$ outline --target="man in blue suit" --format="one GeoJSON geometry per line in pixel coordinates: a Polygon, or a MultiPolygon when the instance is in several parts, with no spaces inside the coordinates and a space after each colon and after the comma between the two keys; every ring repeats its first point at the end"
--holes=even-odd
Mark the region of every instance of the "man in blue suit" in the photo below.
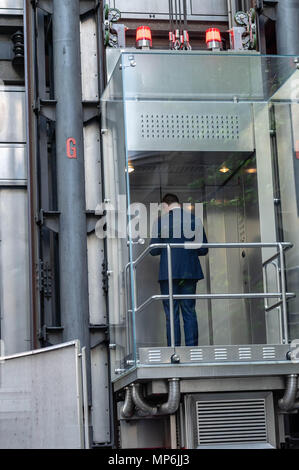
{"type": "MultiPolygon", "coordinates": [[[[157,219],[154,229],[155,232],[150,244],[161,243],[188,243],[199,240],[199,243],[208,243],[204,229],[200,220],[195,218],[194,214],[186,214],[181,207],[178,197],[173,194],[166,194],[162,201],[164,210],[166,214],[157,219]],[[189,231],[190,237],[186,237],[187,227],[186,221],[189,222],[189,231]],[[200,233],[196,233],[197,229],[200,233]]],[[[205,247],[197,249],[187,249],[183,248],[171,248],[172,266],[173,294],[195,294],[197,282],[204,278],[200,262],[198,257],[206,255],[209,250],[205,247]]],[[[186,346],[198,346],[198,326],[195,307],[196,299],[186,299],[184,300],[174,300],[174,317],[175,345],[180,347],[181,343],[180,319],[179,315],[181,310],[183,317],[184,324],[185,342],[186,346]]],[[[152,248],[151,255],[155,256],[160,255],[160,260],[159,279],[161,295],[169,295],[167,252],[166,248],[152,248]]],[[[166,316],[167,341],[169,346],[171,345],[169,300],[164,300],[163,303],[166,316]]]]}

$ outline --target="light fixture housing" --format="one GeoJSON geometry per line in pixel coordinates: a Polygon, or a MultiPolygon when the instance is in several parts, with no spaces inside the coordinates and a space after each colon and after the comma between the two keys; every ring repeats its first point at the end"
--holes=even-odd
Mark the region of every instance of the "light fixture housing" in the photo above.
{"type": "Polygon", "coordinates": [[[136,48],[151,48],[152,46],[152,35],[151,30],[149,26],[139,26],[136,30],[136,48]]]}
{"type": "Polygon", "coordinates": [[[217,28],[208,28],[210,29],[206,30],[206,42],[208,49],[216,50],[220,50],[221,48],[222,42],[220,30],[217,28]]]}

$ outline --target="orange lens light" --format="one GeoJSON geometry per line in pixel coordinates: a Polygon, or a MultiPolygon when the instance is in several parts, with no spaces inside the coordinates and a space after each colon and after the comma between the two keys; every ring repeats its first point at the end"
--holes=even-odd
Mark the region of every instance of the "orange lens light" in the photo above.
{"type": "Polygon", "coordinates": [[[225,173],[229,172],[231,170],[225,166],[222,166],[219,170],[220,172],[225,173]]]}
{"type": "Polygon", "coordinates": [[[136,33],[136,42],[144,40],[149,40],[152,46],[152,35],[150,27],[146,26],[141,26],[137,28],[136,33]]]}
{"type": "Polygon", "coordinates": [[[215,42],[222,42],[221,37],[220,30],[216,28],[209,28],[206,32],[206,42],[207,44],[214,41],[215,42]]]}

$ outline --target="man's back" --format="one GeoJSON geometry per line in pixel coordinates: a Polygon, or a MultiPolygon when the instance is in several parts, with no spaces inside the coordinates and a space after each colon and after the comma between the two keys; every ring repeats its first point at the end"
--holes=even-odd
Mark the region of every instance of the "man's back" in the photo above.
{"type": "MultiPolygon", "coordinates": [[[[207,243],[206,235],[201,221],[192,214],[182,210],[180,207],[176,207],[158,219],[154,228],[154,233],[150,244],[159,243],[179,243],[181,244],[194,242],[197,243],[207,243]]],[[[205,256],[209,250],[205,247],[197,249],[187,249],[183,248],[172,248],[172,279],[190,279],[199,280],[204,278],[200,262],[197,256],[205,256]]],[[[160,262],[159,281],[168,280],[168,275],[167,252],[166,248],[158,249],[151,249],[152,256],[161,255],[160,262]]]]}

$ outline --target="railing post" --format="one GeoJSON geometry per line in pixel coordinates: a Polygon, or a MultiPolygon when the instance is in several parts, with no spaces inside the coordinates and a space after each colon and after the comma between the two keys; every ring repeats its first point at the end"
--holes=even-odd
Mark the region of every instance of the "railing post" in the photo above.
{"type": "Polygon", "coordinates": [[[134,263],[132,263],[133,284],[133,288],[132,307],[132,323],[133,343],[133,350],[134,358],[135,364],[137,359],[136,340],[136,329],[135,314],[137,306],[137,292],[136,271],[136,267],[134,263]]]}
{"type": "Polygon", "coordinates": [[[174,322],[174,315],[173,294],[173,289],[172,270],[171,249],[170,245],[168,243],[167,245],[167,252],[168,272],[169,293],[169,298],[170,318],[170,322],[171,342],[171,347],[173,348],[175,347],[175,343],[174,322]]]}
{"type": "MultiPolygon", "coordinates": [[[[277,278],[277,291],[280,292],[281,292],[281,274],[277,261],[272,261],[271,263],[275,266],[277,278]]],[[[279,318],[280,336],[280,341],[283,345],[283,331],[282,312],[281,306],[280,304],[277,308],[279,309],[279,318]]]]}
{"type": "Polygon", "coordinates": [[[283,323],[283,340],[287,345],[288,341],[288,330],[287,311],[286,291],[285,278],[285,271],[284,254],[283,246],[280,242],[279,244],[280,263],[281,283],[282,301],[283,323]]]}

